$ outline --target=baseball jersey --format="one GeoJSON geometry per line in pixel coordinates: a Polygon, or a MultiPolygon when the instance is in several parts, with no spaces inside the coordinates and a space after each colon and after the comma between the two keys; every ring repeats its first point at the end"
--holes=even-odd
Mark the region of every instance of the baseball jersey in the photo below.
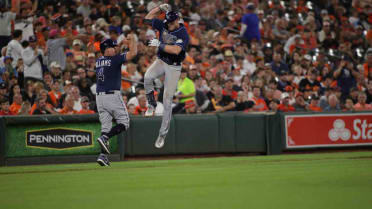
{"type": "Polygon", "coordinates": [[[180,27],[172,31],[168,31],[165,23],[159,19],[152,19],[152,27],[157,30],[159,31],[159,39],[161,43],[169,45],[176,45],[181,46],[182,50],[178,55],[174,54],[171,54],[161,50],[158,50],[157,56],[166,63],[172,65],[180,65],[181,63],[185,58],[186,51],[189,40],[189,37],[187,33],[186,29],[183,24],[180,24],[180,27]]]}
{"type": "Polygon", "coordinates": [[[117,90],[120,90],[121,86],[121,66],[125,61],[126,63],[126,53],[122,53],[114,56],[102,56],[96,60],[96,69],[97,87],[96,92],[105,92],[117,90]]]}

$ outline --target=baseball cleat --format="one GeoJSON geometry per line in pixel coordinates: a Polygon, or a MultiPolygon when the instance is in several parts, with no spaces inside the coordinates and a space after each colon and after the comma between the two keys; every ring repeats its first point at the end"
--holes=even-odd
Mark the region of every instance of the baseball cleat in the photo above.
{"type": "Polygon", "coordinates": [[[103,135],[104,136],[100,136],[97,140],[99,143],[101,147],[101,150],[104,152],[102,153],[109,154],[110,154],[109,147],[109,141],[108,137],[107,137],[103,135]]]}
{"type": "Polygon", "coordinates": [[[155,112],[155,108],[151,105],[149,104],[147,109],[145,113],[145,117],[150,117],[154,116],[155,112]]]}
{"type": "Polygon", "coordinates": [[[106,154],[101,153],[98,158],[97,161],[98,164],[102,166],[110,166],[110,163],[106,154]]]}
{"type": "Polygon", "coordinates": [[[162,148],[164,146],[165,142],[165,136],[158,136],[158,137],[155,143],[155,147],[158,148],[162,148]]]}

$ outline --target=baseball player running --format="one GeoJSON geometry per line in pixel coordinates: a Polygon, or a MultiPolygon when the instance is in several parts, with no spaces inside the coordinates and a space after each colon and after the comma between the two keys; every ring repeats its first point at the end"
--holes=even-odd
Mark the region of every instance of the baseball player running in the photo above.
{"type": "Polygon", "coordinates": [[[170,5],[166,4],[163,4],[151,10],[145,17],[144,22],[150,25],[159,32],[159,39],[154,39],[150,41],[149,46],[153,46],[158,47],[157,58],[154,63],[150,66],[145,74],[144,83],[148,105],[148,109],[145,114],[145,116],[150,116],[154,115],[156,104],[154,96],[154,79],[158,78],[165,75],[164,86],[164,93],[163,98],[164,112],[162,117],[162,121],[158,137],[155,143],[155,148],[161,148],[164,146],[165,138],[169,130],[170,123],[172,112],[172,108],[171,106],[173,97],[176,91],[178,81],[180,77],[181,67],[182,62],[185,58],[186,51],[189,39],[186,29],[183,24],[179,24],[179,17],[178,13],[174,11],[170,11],[170,5]],[[160,12],[166,12],[165,20],[156,19],[160,12]]]}
{"type": "Polygon", "coordinates": [[[118,49],[116,49],[116,42],[110,39],[101,42],[100,49],[103,55],[96,60],[96,72],[97,80],[96,99],[99,118],[101,125],[101,135],[97,140],[101,147],[101,152],[97,160],[98,163],[102,166],[109,166],[108,154],[110,154],[109,147],[109,139],[114,136],[128,129],[129,125],[129,116],[120,92],[121,84],[121,68],[122,64],[136,56],[137,52],[137,44],[133,35],[129,33],[128,37],[129,43],[129,51],[121,54],[117,53],[118,49]],[[112,128],[112,119],[114,118],[117,125],[112,128]]]}

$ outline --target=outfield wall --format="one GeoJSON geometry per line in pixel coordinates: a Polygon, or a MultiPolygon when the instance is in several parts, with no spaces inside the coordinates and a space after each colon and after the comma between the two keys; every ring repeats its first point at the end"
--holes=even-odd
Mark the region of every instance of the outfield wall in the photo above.
{"type": "MultiPolygon", "coordinates": [[[[174,115],[169,133],[167,137],[165,146],[161,149],[155,149],[154,144],[161,122],[161,117],[146,118],[142,117],[131,117],[130,127],[128,131],[110,140],[110,149],[115,156],[117,160],[124,160],[124,156],[142,156],[192,154],[225,153],[248,153],[279,154],[283,151],[333,147],[343,147],[372,146],[372,124],[369,132],[369,121],[372,121],[372,113],[332,113],[328,114],[320,113],[293,113],[289,114],[255,113],[230,112],[218,114],[192,115],[174,115]]],[[[33,159],[37,159],[37,162],[53,162],[59,159],[63,162],[67,159],[72,159],[76,162],[91,161],[99,153],[100,149],[95,139],[100,135],[100,125],[97,115],[71,115],[67,116],[30,116],[26,117],[14,116],[0,117],[0,165],[19,164],[27,164],[33,159]]]]}

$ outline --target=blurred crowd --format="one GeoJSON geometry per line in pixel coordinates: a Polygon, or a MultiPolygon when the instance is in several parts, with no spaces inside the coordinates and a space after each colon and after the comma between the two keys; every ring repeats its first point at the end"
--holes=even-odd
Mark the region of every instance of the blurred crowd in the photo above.
{"type": "MultiPolygon", "coordinates": [[[[126,36],[133,32],[138,38],[138,55],[133,61],[122,66],[122,96],[131,115],[145,115],[147,104],[143,83],[144,72],[156,58],[156,48],[147,46],[148,41],[158,36],[157,32],[143,23],[144,17],[149,11],[163,3],[171,4],[172,10],[179,11],[182,17],[180,21],[188,30],[190,41],[173,105],[173,112],[190,114],[235,111],[253,112],[262,111],[367,111],[372,109],[372,0],[290,0],[286,1],[234,0],[69,0],[62,1],[49,0],[0,0],[0,115],[73,114],[92,114],[96,113],[95,96],[96,77],[95,72],[95,61],[101,54],[98,46],[102,40],[110,38],[116,41],[123,52],[127,49],[126,36]]],[[[163,109],[161,104],[163,89],[162,78],[155,80],[157,105],[156,115],[162,115],[163,109]]],[[[165,18],[162,13],[159,18],[165,18]]]]}

